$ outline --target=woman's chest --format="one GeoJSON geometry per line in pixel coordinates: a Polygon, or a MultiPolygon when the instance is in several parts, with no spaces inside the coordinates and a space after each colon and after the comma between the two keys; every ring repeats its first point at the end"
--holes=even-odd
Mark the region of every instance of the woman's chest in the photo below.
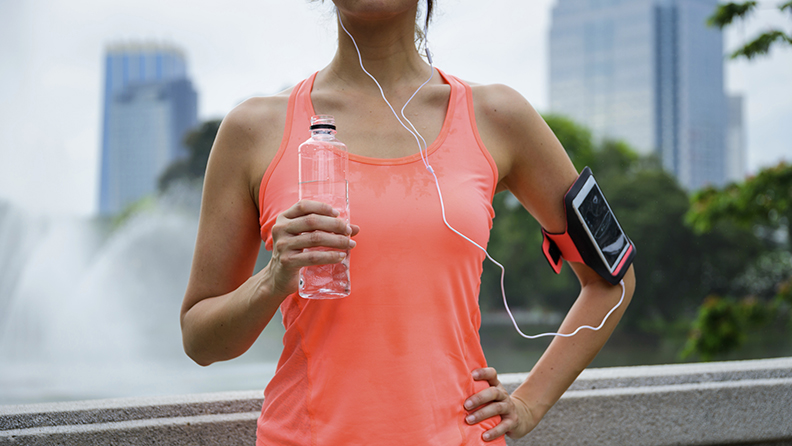
{"type": "Polygon", "coordinates": [[[441,86],[432,89],[415,98],[402,113],[401,108],[406,100],[394,100],[391,105],[393,109],[379,97],[362,98],[351,96],[345,100],[325,100],[322,95],[313,95],[313,105],[316,114],[331,114],[335,119],[338,139],[346,144],[351,154],[372,158],[389,159],[402,158],[419,153],[419,146],[425,149],[438,139],[446,122],[449,108],[449,92],[441,86]]]}

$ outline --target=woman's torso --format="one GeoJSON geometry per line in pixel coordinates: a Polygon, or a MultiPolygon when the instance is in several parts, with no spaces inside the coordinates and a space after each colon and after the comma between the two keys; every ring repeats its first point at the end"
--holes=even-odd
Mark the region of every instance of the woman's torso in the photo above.
{"type": "MultiPolygon", "coordinates": [[[[362,228],[351,256],[352,295],[340,300],[314,302],[290,295],[281,307],[286,328],[283,354],[275,376],[268,386],[258,432],[259,444],[384,444],[483,444],[479,436],[497,423],[498,418],[470,427],[464,421],[463,399],[488,385],[471,380],[470,371],[486,365],[478,337],[480,317],[477,300],[483,253],[444,226],[435,184],[418,155],[387,159],[362,157],[350,146],[350,204],[352,221],[362,228]]],[[[443,76],[450,87],[447,111],[436,139],[428,146],[429,161],[438,175],[449,224],[485,247],[492,219],[491,200],[499,178],[494,161],[481,142],[476,129],[470,88],[453,77],[443,76]]],[[[261,234],[271,250],[270,229],[277,215],[297,201],[297,145],[308,137],[308,120],[315,112],[311,98],[312,77],[296,87],[289,100],[286,127],[281,145],[262,178],[259,194],[261,234]]]]}

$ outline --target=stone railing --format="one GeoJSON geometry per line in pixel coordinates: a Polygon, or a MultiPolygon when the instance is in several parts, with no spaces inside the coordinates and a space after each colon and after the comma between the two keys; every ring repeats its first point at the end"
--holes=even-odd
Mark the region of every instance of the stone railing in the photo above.
{"type": "MultiPolygon", "coordinates": [[[[510,445],[792,445],[792,358],[697,364],[607,368],[586,370],[533,432],[519,441],[508,441],[510,445]]],[[[255,441],[255,425],[262,401],[261,391],[149,398],[139,398],[11,406],[0,406],[0,444],[51,445],[127,444],[132,445],[253,445],[255,441]]],[[[525,378],[526,374],[503,374],[501,379],[510,391],[525,378]]]]}

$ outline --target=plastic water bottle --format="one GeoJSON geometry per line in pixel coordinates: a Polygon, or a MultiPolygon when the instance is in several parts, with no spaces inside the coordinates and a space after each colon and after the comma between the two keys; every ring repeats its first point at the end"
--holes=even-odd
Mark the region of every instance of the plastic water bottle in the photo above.
{"type": "MultiPolygon", "coordinates": [[[[299,198],[327,203],[339,212],[339,218],[349,223],[349,209],[347,173],[348,169],[348,154],[346,146],[335,138],[336,130],[334,117],[327,115],[318,115],[311,118],[311,137],[299,146],[299,198]]],[[[299,295],[304,298],[319,299],[328,299],[341,298],[349,295],[351,288],[349,268],[349,249],[342,263],[304,267],[299,270],[299,295]]],[[[306,248],[306,250],[332,250],[329,248],[306,248]]]]}

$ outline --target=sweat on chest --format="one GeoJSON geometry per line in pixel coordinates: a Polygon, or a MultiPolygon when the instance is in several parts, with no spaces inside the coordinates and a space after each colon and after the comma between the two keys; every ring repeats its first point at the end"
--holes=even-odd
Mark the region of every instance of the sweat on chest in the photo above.
{"type": "MultiPolygon", "coordinates": [[[[438,242],[458,244],[460,250],[476,249],[445,226],[435,182],[432,176],[425,168],[419,157],[413,162],[400,165],[374,166],[350,162],[349,191],[351,221],[361,227],[361,232],[356,238],[360,244],[368,240],[382,247],[382,241],[397,238],[406,246],[419,250],[438,242]]],[[[486,245],[491,227],[491,208],[479,184],[479,179],[473,176],[448,175],[448,169],[439,162],[433,167],[439,178],[448,222],[455,228],[482,245],[486,245]]]]}
{"type": "MultiPolygon", "coordinates": [[[[372,130],[357,130],[344,132],[339,128],[336,137],[346,145],[350,154],[377,159],[396,159],[418,154],[418,143],[415,137],[408,133],[401,126],[397,127],[391,126],[387,128],[376,128],[372,130]]],[[[439,133],[439,127],[436,131],[419,126],[416,122],[416,126],[424,137],[426,145],[431,145],[439,133]]]]}

